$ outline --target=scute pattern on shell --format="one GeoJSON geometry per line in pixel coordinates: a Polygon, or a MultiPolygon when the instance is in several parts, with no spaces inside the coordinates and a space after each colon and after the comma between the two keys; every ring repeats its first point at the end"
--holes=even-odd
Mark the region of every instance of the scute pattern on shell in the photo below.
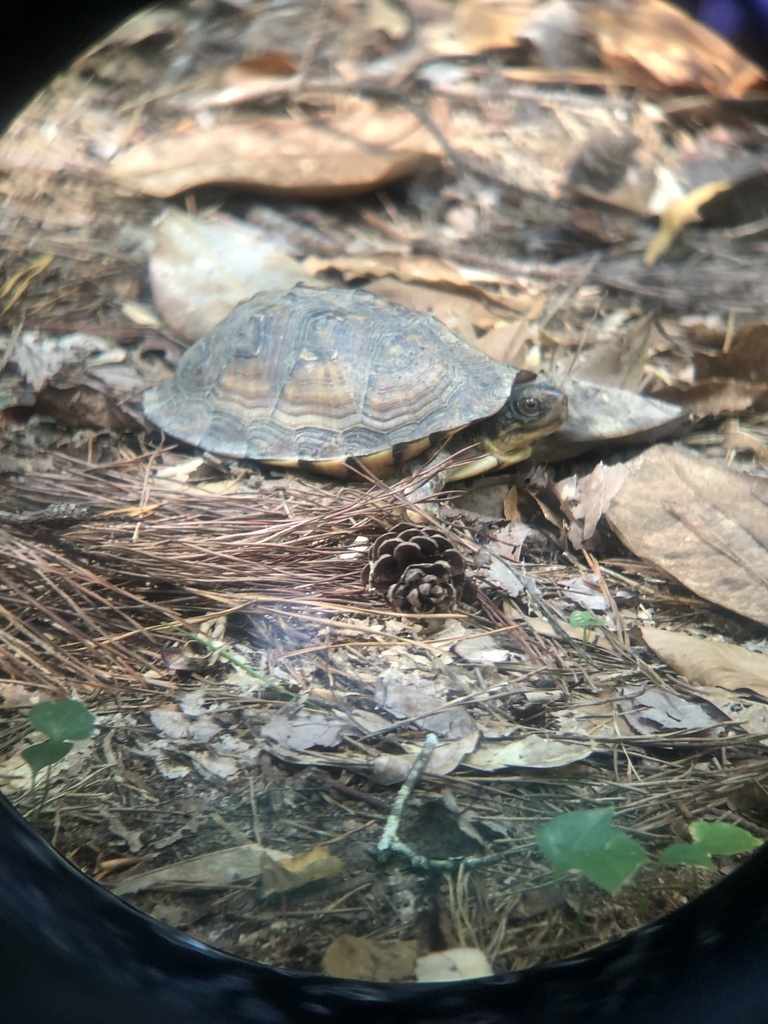
{"type": "Polygon", "coordinates": [[[144,394],[146,416],[171,436],[219,455],[265,460],[298,461],[338,460],[384,451],[435,435],[448,435],[470,422],[492,415],[506,401],[516,373],[472,348],[434,319],[360,290],[297,287],[286,293],[260,293],[241,305],[184,354],[173,377],[144,394]]]}

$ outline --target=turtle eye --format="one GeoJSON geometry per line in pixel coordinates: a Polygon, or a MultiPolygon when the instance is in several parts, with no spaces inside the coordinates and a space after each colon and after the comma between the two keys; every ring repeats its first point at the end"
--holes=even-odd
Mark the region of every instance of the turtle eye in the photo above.
{"type": "Polygon", "coordinates": [[[540,416],[542,412],[542,404],[540,400],[537,396],[528,394],[519,396],[515,402],[518,414],[526,418],[534,418],[540,416]]]}

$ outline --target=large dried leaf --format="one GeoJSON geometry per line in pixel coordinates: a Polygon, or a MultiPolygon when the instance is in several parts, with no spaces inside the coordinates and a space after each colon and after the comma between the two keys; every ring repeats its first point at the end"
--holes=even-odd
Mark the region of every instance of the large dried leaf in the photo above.
{"type": "Polygon", "coordinates": [[[695,637],[681,632],[675,632],[647,626],[641,629],[643,639],[655,654],[691,683],[708,687],[721,687],[729,690],[748,689],[768,699],[768,656],[733,644],[695,637]]]}
{"type": "Polygon", "coordinates": [[[432,283],[466,288],[469,283],[459,267],[449,261],[427,254],[404,252],[390,252],[386,250],[372,255],[353,255],[341,254],[331,257],[307,256],[303,265],[306,272],[315,275],[330,269],[336,271],[346,280],[354,280],[365,276],[378,277],[391,276],[399,280],[432,283]]]}
{"type": "Polygon", "coordinates": [[[336,977],[361,980],[387,982],[404,980],[413,976],[415,969],[417,945],[415,940],[378,940],[342,933],[330,945],[323,956],[323,968],[326,974],[336,977]]]}
{"type": "Polygon", "coordinates": [[[153,196],[166,198],[202,185],[228,185],[255,190],[269,195],[321,199],[357,195],[412,174],[440,155],[440,149],[434,138],[414,115],[400,108],[383,109],[373,103],[361,102],[349,113],[311,121],[277,117],[157,135],[128,149],[112,161],[110,176],[122,184],[153,196]]]}
{"type": "Polygon", "coordinates": [[[684,730],[689,731],[707,731],[721,724],[722,719],[713,708],[709,708],[692,699],[655,687],[644,690],[642,694],[620,703],[619,707],[628,722],[637,733],[648,736],[656,736],[663,732],[684,730]]]}
{"type": "Polygon", "coordinates": [[[627,463],[629,476],[605,514],[613,530],[630,550],[673,576],[699,596],[766,625],[768,620],[768,481],[728,469],[685,450],[658,444],[627,463]]]}
{"type": "MultiPolygon", "coordinates": [[[[450,774],[463,762],[466,756],[474,751],[480,738],[479,730],[475,729],[465,734],[439,743],[430,756],[428,767],[429,775],[440,776],[450,774]]],[[[417,755],[413,753],[401,754],[380,753],[373,761],[373,779],[378,786],[386,786],[399,784],[404,781],[412,767],[417,755]]]]}
{"type": "Polygon", "coordinates": [[[523,738],[509,741],[485,743],[466,759],[465,763],[476,770],[493,772],[512,767],[541,768],[552,768],[561,767],[585,759],[595,750],[591,743],[577,742],[566,742],[532,734],[523,738]]]}
{"type": "Polygon", "coordinates": [[[123,348],[110,339],[79,333],[50,337],[41,337],[35,332],[23,332],[13,351],[13,361],[29,387],[24,387],[21,381],[15,381],[8,405],[33,406],[38,413],[54,417],[60,424],[70,427],[121,431],[141,429],[141,422],[122,401],[126,398],[133,398],[141,391],[145,383],[123,348]]]}
{"type": "Polygon", "coordinates": [[[333,710],[313,710],[301,708],[273,715],[263,726],[261,732],[263,737],[275,745],[274,749],[304,752],[313,748],[332,749],[341,745],[348,735],[364,735],[367,731],[375,732],[389,726],[390,720],[359,708],[353,715],[341,715],[333,710]]]}
{"type": "MultiPolygon", "coordinates": [[[[369,282],[365,289],[390,301],[398,303],[420,312],[435,316],[449,328],[467,340],[474,341],[475,329],[488,330],[498,320],[479,299],[455,290],[450,291],[424,284],[409,283],[393,276],[386,276],[369,282]]],[[[455,272],[451,264],[445,263],[452,277],[455,272]]]]}
{"type": "Polygon", "coordinates": [[[627,471],[623,463],[607,467],[602,461],[597,464],[592,472],[583,477],[573,476],[565,478],[557,483],[556,492],[570,522],[569,531],[569,541],[579,550],[594,536],[599,522],[613,498],[618,494],[626,479],[627,471]]]}
{"type": "Polygon", "coordinates": [[[479,731],[470,714],[463,707],[446,707],[446,701],[436,697],[427,692],[428,682],[422,687],[409,678],[407,681],[394,678],[389,673],[376,684],[376,704],[396,718],[413,720],[419,727],[427,729],[443,738],[452,740],[473,735],[479,731]]]}
{"type": "Polygon", "coordinates": [[[760,319],[746,322],[732,335],[724,333],[717,339],[721,349],[714,351],[708,346],[695,354],[693,364],[694,375],[692,380],[684,378],[686,371],[690,376],[690,364],[685,364],[678,379],[670,375],[667,387],[654,389],[659,396],[678,403],[698,417],[745,411],[758,403],[763,404],[768,391],[768,326],[760,319]]]}
{"type": "Polygon", "coordinates": [[[688,385],[682,382],[672,387],[664,388],[664,394],[673,399],[697,418],[708,416],[720,416],[726,413],[736,414],[749,410],[768,393],[768,381],[756,383],[730,379],[710,378],[699,383],[688,385]]]}
{"type": "Polygon", "coordinates": [[[706,380],[712,378],[733,378],[761,385],[768,390],[768,325],[762,319],[747,321],[737,331],[733,337],[723,338],[722,351],[713,354],[701,353],[695,356],[696,380],[706,380]]]}
{"type": "Polygon", "coordinates": [[[456,37],[463,50],[468,53],[475,53],[509,47],[516,42],[520,33],[528,24],[536,5],[534,0],[458,0],[455,7],[454,18],[454,29],[456,37]]]}
{"type": "Polygon", "coordinates": [[[329,877],[339,874],[344,868],[344,862],[338,857],[329,853],[325,847],[318,845],[302,854],[288,857],[274,857],[270,851],[265,850],[262,859],[263,890],[265,895],[288,892],[329,877]]]}
{"type": "Polygon", "coordinates": [[[119,881],[112,890],[116,895],[125,896],[143,891],[149,888],[177,886],[189,889],[195,887],[228,887],[234,884],[262,877],[265,852],[275,861],[290,856],[279,850],[268,848],[256,843],[246,843],[240,845],[216,851],[130,876],[119,881]]]}
{"type": "Polygon", "coordinates": [[[634,0],[631,4],[592,4],[583,15],[583,27],[595,34],[605,64],[623,75],[626,80],[641,87],[658,90],[677,89],[696,92],[705,92],[718,97],[738,98],[766,80],[761,69],[738,53],[726,40],[673,5],[662,0],[634,0]]]}

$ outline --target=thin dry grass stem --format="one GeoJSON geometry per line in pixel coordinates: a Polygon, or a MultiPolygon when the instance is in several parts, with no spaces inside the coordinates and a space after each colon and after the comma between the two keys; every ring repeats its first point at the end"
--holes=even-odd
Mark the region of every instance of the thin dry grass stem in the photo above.
{"type": "Polygon", "coordinates": [[[5,680],[24,685],[65,690],[73,684],[90,690],[100,688],[118,678],[138,682],[142,680],[140,651],[112,643],[107,651],[102,641],[105,624],[113,625],[120,618],[137,626],[141,625],[114,601],[114,588],[96,574],[69,560],[60,552],[48,550],[38,543],[21,541],[13,537],[4,537],[5,571],[0,593],[0,617],[3,641],[0,651],[0,671],[5,680]]]}
{"type": "MultiPolygon", "coordinates": [[[[7,530],[8,569],[0,597],[0,611],[9,637],[0,655],[3,677],[34,686],[84,687],[90,691],[109,684],[146,683],[146,673],[158,667],[163,648],[178,643],[178,628],[193,629],[218,616],[249,610],[333,633],[333,637],[274,654],[284,660],[344,646],[411,645],[433,654],[435,647],[427,640],[407,639],[364,624],[372,600],[362,591],[361,570],[369,539],[402,518],[405,502],[399,489],[378,484],[368,491],[301,480],[267,481],[242,494],[207,494],[151,475],[163,450],[98,467],[55,455],[45,474],[28,474],[15,481],[10,497],[16,510],[48,509],[52,493],[60,504],[75,504],[102,514],[40,535],[17,524],[7,530]],[[134,515],[114,515],[127,508],[148,509],[138,529],[134,515]]],[[[396,615],[377,606],[377,618],[396,615]]]]}
{"type": "MultiPolygon", "coordinates": [[[[113,691],[141,699],[163,687],[176,687],[178,676],[164,667],[163,654],[220,617],[249,635],[245,662],[271,679],[287,679],[298,693],[315,679],[349,690],[374,686],[377,661],[417,658],[445,673],[443,638],[396,627],[403,619],[363,591],[360,574],[371,538],[393,526],[413,506],[425,520],[433,513],[420,502],[410,503],[401,486],[376,483],[368,489],[295,479],[245,480],[239,493],[213,493],[153,476],[159,452],[99,467],[53,455],[44,474],[20,476],[5,493],[5,504],[18,512],[48,507],[52,496],[105,514],[128,509],[145,509],[138,531],[134,515],[101,514],[42,536],[17,524],[3,528],[5,568],[0,584],[0,679],[47,693],[113,691]]],[[[481,675],[446,698],[445,710],[484,706],[494,715],[509,715],[509,701],[535,687],[534,676],[551,675],[576,715],[615,708],[621,698],[617,686],[664,682],[660,675],[608,631],[609,649],[575,645],[565,636],[538,636],[480,591],[484,630],[472,620],[473,634],[508,637],[526,659],[520,666],[510,664],[489,684],[481,675]]],[[[675,800],[693,813],[703,814],[715,791],[721,800],[743,781],[713,767],[715,778],[696,783],[690,765],[713,755],[713,737],[692,732],[665,733],[664,742],[685,759],[682,765],[662,761],[658,735],[625,735],[616,723],[615,736],[601,734],[605,801],[621,798],[622,816],[636,829],[659,835],[681,816],[675,800]]],[[[557,593],[558,579],[570,569],[552,567],[536,576],[541,593],[557,593]]],[[[380,736],[419,724],[418,714],[366,736],[365,752],[380,736]]],[[[529,727],[567,742],[562,725],[547,726],[539,717],[529,727]]],[[[531,595],[538,613],[557,624],[557,607],[531,595]]],[[[317,763],[344,766],[348,754],[324,752],[317,763]]],[[[728,737],[729,750],[748,749],[755,737],[728,737]]],[[[546,800],[527,812],[531,820],[547,816],[546,800]]],[[[312,757],[284,751],[281,756],[305,765],[312,757]]],[[[223,642],[237,658],[241,651],[228,636],[223,642]]],[[[457,536],[466,551],[477,547],[472,539],[457,536]]],[[[430,616],[435,623],[468,615],[430,616]]],[[[562,801],[553,800],[550,813],[562,811],[562,801]]]]}

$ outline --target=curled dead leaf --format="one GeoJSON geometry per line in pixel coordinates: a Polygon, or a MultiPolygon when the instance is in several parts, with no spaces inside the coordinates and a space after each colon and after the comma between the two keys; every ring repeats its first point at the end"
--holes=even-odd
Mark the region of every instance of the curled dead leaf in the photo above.
{"type": "Polygon", "coordinates": [[[737,98],[766,80],[762,69],[745,58],[729,43],[713,30],[698,22],[674,5],[663,0],[634,0],[631,4],[590,4],[582,14],[582,26],[595,35],[604,64],[622,75],[625,81],[643,88],[659,90],[677,89],[692,92],[704,92],[720,97],[737,98]]]}
{"type": "Polygon", "coordinates": [[[768,699],[768,655],[746,649],[734,644],[691,636],[685,633],[644,626],[641,630],[643,639],[659,658],[667,663],[692,684],[710,687],[721,687],[729,690],[748,689],[768,699]]]}
{"type": "Polygon", "coordinates": [[[344,862],[338,857],[331,854],[323,846],[316,846],[301,855],[286,858],[282,857],[276,858],[269,851],[264,851],[261,864],[264,890],[265,895],[277,892],[284,893],[340,873],[344,868],[344,862]]]}
{"type": "Polygon", "coordinates": [[[437,142],[413,114],[400,108],[385,108],[362,101],[350,112],[313,120],[275,117],[157,135],[124,151],[112,160],[110,178],[138,191],[164,199],[202,185],[220,184],[255,190],[268,195],[310,199],[341,197],[365,193],[389,182],[409,176],[441,155],[437,142]]]}
{"type": "Polygon", "coordinates": [[[611,527],[625,545],[640,557],[670,574],[702,597],[760,623],[768,624],[768,481],[732,470],[680,448],[657,444],[627,463],[628,477],[604,514],[611,527]]]}
{"type": "Polygon", "coordinates": [[[324,972],[330,976],[368,981],[391,982],[413,977],[416,960],[416,940],[377,940],[343,933],[332,942],[324,954],[322,963],[324,972]]]}
{"type": "Polygon", "coordinates": [[[485,743],[466,759],[466,764],[477,770],[493,772],[510,767],[545,768],[561,767],[584,759],[590,756],[594,749],[590,742],[566,742],[542,736],[531,735],[519,739],[502,742],[485,743]]]}
{"type": "Polygon", "coordinates": [[[278,850],[271,850],[255,843],[248,843],[220,850],[158,868],[145,871],[121,880],[111,889],[117,896],[125,896],[155,887],[182,886],[188,889],[195,886],[208,887],[222,887],[260,877],[262,873],[262,859],[267,852],[273,860],[288,856],[278,850]]]}

